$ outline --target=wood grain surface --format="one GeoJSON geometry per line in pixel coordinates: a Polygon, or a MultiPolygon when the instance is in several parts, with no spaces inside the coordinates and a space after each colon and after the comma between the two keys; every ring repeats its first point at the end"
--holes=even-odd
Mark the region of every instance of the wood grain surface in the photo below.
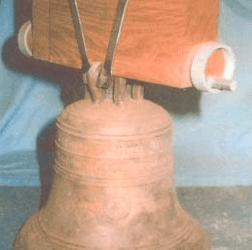
{"type": "Polygon", "coordinates": [[[191,85],[189,73],[190,61],[188,57],[193,46],[209,41],[214,41],[216,38],[218,8],[217,1],[203,0],[186,1],[184,0],[166,0],[152,1],[138,0],[136,6],[136,2],[130,1],[119,45],[117,49],[114,64],[114,74],[135,79],[143,79],[148,82],[162,84],[177,87],[186,87],[191,85]]]}
{"type": "Polygon", "coordinates": [[[34,57],[42,60],[49,61],[49,31],[50,33],[49,26],[49,16],[50,0],[33,0],[32,5],[32,40],[33,38],[32,45],[32,52],[34,57]]]}
{"type": "MultiPolygon", "coordinates": [[[[118,43],[112,67],[112,73],[116,76],[181,88],[191,86],[190,73],[190,65],[193,49],[202,43],[217,40],[218,0],[129,0],[120,39],[118,43]]],[[[33,0],[33,54],[36,58],[69,67],[81,68],[82,64],[77,44],[76,36],[72,21],[68,0],[33,0]]],[[[88,56],[91,63],[97,61],[104,62],[105,55],[115,15],[118,0],[77,0],[87,47],[88,56]]],[[[207,70],[209,74],[216,74],[221,71],[223,62],[220,52],[212,58],[207,70]]]]}

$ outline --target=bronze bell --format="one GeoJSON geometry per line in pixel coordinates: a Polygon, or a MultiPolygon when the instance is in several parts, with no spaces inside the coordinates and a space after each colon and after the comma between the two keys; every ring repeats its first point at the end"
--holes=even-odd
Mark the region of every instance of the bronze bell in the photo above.
{"type": "Polygon", "coordinates": [[[25,24],[20,30],[18,37],[19,48],[26,56],[82,70],[86,90],[84,99],[68,106],[57,119],[57,131],[53,186],[46,204],[23,225],[15,241],[14,250],[210,250],[208,238],[198,222],[185,212],[179,204],[173,180],[172,137],[172,121],[166,111],[159,106],[143,99],[143,86],[129,83],[121,77],[180,88],[194,86],[202,91],[213,93],[222,90],[235,90],[235,83],[231,80],[234,67],[234,58],[231,50],[228,46],[214,42],[217,38],[218,0],[210,1],[174,1],[160,0],[158,5],[155,0],[141,1],[115,0],[107,2],[103,0],[87,1],[83,0],[45,1],[33,1],[33,21],[25,24]],[[102,60],[104,64],[93,62],[102,60]]]}
{"type": "Polygon", "coordinates": [[[89,84],[86,98],[68,106],[58,118],[57,123],[56,154],[54,168],[55,172],[52,189],[46,205],[37,213],[30,218],[22,228],[17,237],[14,249],[19,250],[111,250],[210,250],[207,236],[199,224],[182,209],[178,201],[173,179],[172,135],[172,121],[167,112],[161,107],[143,98],[143,90],[141,86],[127,84],[125,79],[114,78],[114,90],[95,89],[98,77],[97,71],[102,67],[98,64],[90,68],[87,77],[89,84]]]}

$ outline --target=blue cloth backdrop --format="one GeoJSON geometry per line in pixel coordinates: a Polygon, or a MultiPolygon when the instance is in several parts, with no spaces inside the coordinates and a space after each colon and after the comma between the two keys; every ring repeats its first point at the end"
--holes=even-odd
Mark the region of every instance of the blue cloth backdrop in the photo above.
{"type": "MultiPolygon", "coordinates": [[[[219,25],[219,40],[231,46],[236,54],[236,69],[234,78],[238,81],[238,89],[232,93],[224,93],[213,94],[203,93],[199,101],[200,111],[198,115],[181,115],[173,114],[174,124],[174,147],[176,183],[181,186],[195,185],[202,186],[245,185],[252,184],[252,59],[252,2],[248,0],[223,0],[221,6],[219,25]]],[[[0,5],[0,46],[1,50],[0,71],[0,185],[15,186],[40,186],[40,180],[37,149],[39,135],[48,124],[53,121],[63,108],[60,95],[61,87],[53,82],[12,68],[7,63],[6,46],[16,34],[15,19],[16,12],[14,4],[19,1],[9,0],[1,0],[0,5]]]]}
{"type": "MultiPolygon", "coordinates": [[[[15,53],[11,53],[5,54],[8,44],[11,43],[11,38],[15,39],[15,19],[14,0],[2,0],[0,7],[0,46],[1,50],[0,71],[0,185],[21,186],[40,185],[39,170],[37,162],[37,155],[36,151],[37,143],[37,136],[46,124],[55,118],[59,113],[63,106],[60,99],[60,86],[38,78],[31,75],[19,72],[6,63],[5,57],[9,60],[9,56],[15,56],[15,53]]],[[[15,62],[15,57],[11,59],[15,62]]]]}

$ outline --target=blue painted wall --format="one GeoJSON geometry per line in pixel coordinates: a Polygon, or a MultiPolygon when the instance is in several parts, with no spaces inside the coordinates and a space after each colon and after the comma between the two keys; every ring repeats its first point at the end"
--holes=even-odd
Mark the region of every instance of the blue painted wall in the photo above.
{"type": "Polygon", "coordinates": [[[176,180],[178,185],[227,185],[252,184],[252,2],[249,0],[226,0],[221,2],[221,9],[219,23],[219,40],[222,42],[231,46],[236,56],[236,67],[234,78],[238,83],[238,87],[236,91],[232,93],[223,93],[213,94],[203,93],[200,102],[201,113],[197,116],[186,116],[180,117],[174,116],[175,124],[175,148],[176,180]]]}
{"type": "MultiPolygon", "coordinates": [[[[236,69],[234,78],[238,81],[238,89],[233,93],[201,94],[196,91],[188,90],[182,95],[168,89],[164,91],[157,86],[149,87],[149,97],[158,95],[159,102],[168,110],[170,110],[174,120],[174,146],[176,181],[177,186],[193,185],[198,186],[205,185],[209,186],[242,185],[252,184],[252,58],[252,4],[250,0],[223,0],[221,4],[219,27],[219,40],[231,46],[236,54],[236,69]],[[177,108],[171,110],[172,106],[177,108]],[[152,87],[154,91],[150,91],[152,87]]],[[[0,5],[0,45],[1,49],[0,72],[0,185],[24,186],[40,185],[39,167],[37,161],[36,147],[38,146],[38,137],[45,132],[45,128],[58,114],[63,107],[61,100],[60,85],[55,83],[54,79],[47,77],[41,77],[39,72],[41,64],[37,66],[36,74],[31,74],[29,70],[15,67],[15,61],[21,61],[23,65],[34,67],[17,51],[12,51],[15,46],[9,46],[15,39],[16,28],[15,21],[14,3],[19,1],[1,0],[0,5]]],[[[46,160],[46,154],[39,159],[46,160]]]]}

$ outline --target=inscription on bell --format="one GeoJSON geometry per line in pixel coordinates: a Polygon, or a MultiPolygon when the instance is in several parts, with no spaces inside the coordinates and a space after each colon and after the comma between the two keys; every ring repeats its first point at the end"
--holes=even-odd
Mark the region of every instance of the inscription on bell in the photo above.
{"type": "Polygon", "coordinates": [[[63,150],[75,155],[82,155],[88,157],[102,157],[119,158],[138,157],[152,155],[156,153],[171,151],[171,147],[169,131],[164,130],[162,134],[155,134],[151,136],[147,135],[142,135],[139,139],[139,136],[129,136],[122,140],[123,139],[118,138],[118,140],[103,138],[95,138],[89,137],[85,139],[83,138],[74,137],[70,134],[63,132],[60,133],[56,142],[56,145],[63,150]]]}
{"type": "Polygon", "coordinates": [[[137,156],[146,155],[150,155],[156,152],[160,153],[161,152],[168,151],[170,148],[169,138],[166,136],[162,136],[158,137],[155,137],[142,140],[134,141],[118,141],[117,148],[116,152],[125,156],[130,156],[139,155],[137,156]]]}

